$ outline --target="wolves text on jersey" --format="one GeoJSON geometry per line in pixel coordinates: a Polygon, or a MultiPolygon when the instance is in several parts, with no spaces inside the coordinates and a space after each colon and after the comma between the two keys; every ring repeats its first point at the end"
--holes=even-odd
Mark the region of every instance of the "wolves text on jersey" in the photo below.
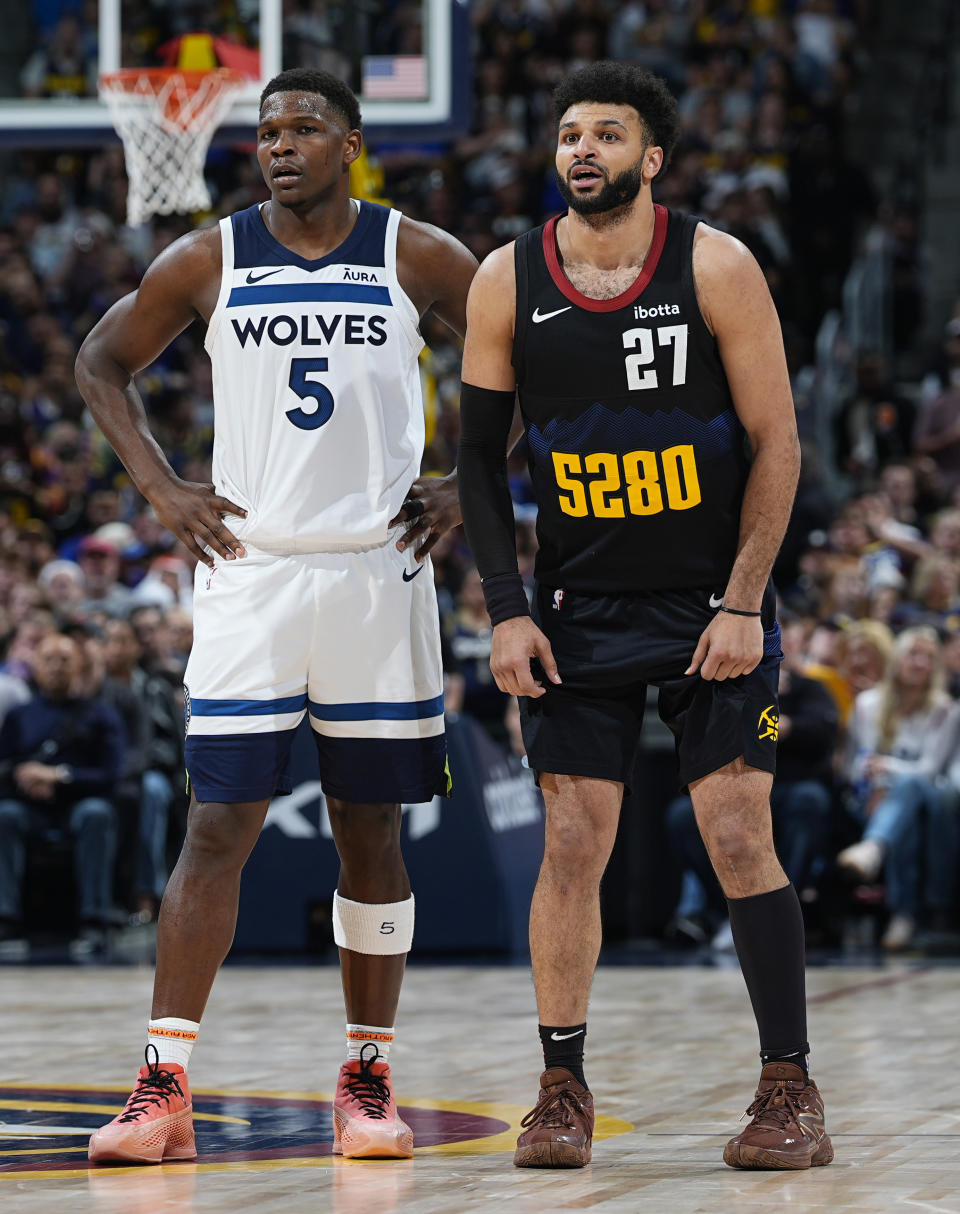
{"type": "Polygon", "coordinates": [[[381,346],[387,341],[386,318],[380,315],[338,314],[332,315],[313,314],[296,317],[285,315],[249,317],[241,321],[231,317],[231,324],[241,347],[245,348],[249,339],[258,348],[264,339],[277,346],[285,346],[297,341],[303,346],[331,345],[338,333],[343,345],[364,345],[381,346]]]}

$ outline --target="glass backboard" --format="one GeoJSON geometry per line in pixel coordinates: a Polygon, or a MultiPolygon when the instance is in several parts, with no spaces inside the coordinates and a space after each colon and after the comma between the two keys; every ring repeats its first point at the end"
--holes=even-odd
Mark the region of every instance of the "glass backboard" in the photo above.
{"type": "Polygon", "coordinates": [[[0,142],[15,144],[30,141],[62,145],[101,142],[112,130],[109,114],[97,95],[98,75],[121,68],[220,65],[237,68],[249,77],[218,136],[220,141],[248,135],[257,122],[257,100],[264,83],[284,67],[319,67],[343,77],[360,97],[366,129],[435,130],[462,124],[466,117],[468,0],[222,0],[216,5],[199,0],[37,0],[3,6],[5,53],[0,54],[0,142]]]}

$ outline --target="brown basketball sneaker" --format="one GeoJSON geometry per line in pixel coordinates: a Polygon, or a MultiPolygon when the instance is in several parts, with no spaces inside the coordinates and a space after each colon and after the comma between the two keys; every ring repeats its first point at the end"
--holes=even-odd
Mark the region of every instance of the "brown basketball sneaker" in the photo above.
{"type": "Polygon", "coordinates": [[[513,1163],[519,1167],[581,1167],[590,1162],[594,1115],[593,1096],[566,1068],[555,1067],[544,1071],[540,1078],[541,1089],[537,1104],[521,1121],[523,1131],[519,1137],[513,1163]]]}
{"type": "Polygon", "coordinates": [[[772,1061],[763,1066],[756,1096],[746,1112],[752,1119],[743,1132],[729,1141],[724,1151],[724,1162],[732,1167],[746,1169],[800,1169],[828,1164],[835,1158],[832,1144],[825,1131],[823,1099],[815,1083],[806,1077],[801,1067],[791,1063],[772,1061]]]}

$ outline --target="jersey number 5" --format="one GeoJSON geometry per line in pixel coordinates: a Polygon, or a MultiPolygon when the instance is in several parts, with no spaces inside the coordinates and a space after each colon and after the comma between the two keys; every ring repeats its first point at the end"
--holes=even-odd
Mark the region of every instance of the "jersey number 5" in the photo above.
{"type": "Polygon", "coordinates": [[[295,394],[303,400],[315,400],[316,408],[309,412],[299,407],[286,411],[287,418],[297,427],[306,430],[318,429],[329,421],[334,409],[334,398],[327,386],[306,378],[310,372],[327,372],[329,361],[325,358],[294,358],[291,362],[289,386],[295,394]]]}

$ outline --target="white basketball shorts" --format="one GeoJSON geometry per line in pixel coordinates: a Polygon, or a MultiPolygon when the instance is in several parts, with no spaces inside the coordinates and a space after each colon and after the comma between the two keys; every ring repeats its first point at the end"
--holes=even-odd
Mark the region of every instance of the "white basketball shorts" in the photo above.
{"type": "Polygon", "coordinates": [[[395,547],[396,533],[386,545],[363,551],[278,555],[248,548],[245,558],[197,566],[195,575],[194,641],[185,676],[187,726],[186,766],[196,800],[230,802],[261,800],[290,791],[289,756],[294,730],[308,712],[319,754],[321,783],[327,796],[366,803],[425,802],[448,790],[438,612],[431,561],[417,562],[410,549],[401,554],[395,547]]]}

